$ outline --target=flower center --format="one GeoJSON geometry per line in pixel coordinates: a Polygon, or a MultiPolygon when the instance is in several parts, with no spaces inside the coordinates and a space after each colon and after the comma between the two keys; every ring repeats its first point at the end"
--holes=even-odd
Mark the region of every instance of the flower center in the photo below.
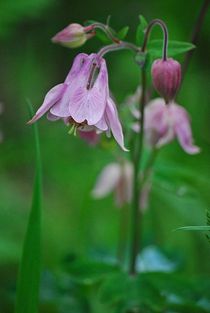
{"type": "Polygon", "coordinates": [[[73,134],[75,137],[77,134],[77,130],[78,128],[82,128],[86,126],[87,125],[87,121],[85,119],[83,122],[79,123],[75,121],[71,116],[68,121],[71,126],[69,132],[67,132],[71,135],[73,134]]]}

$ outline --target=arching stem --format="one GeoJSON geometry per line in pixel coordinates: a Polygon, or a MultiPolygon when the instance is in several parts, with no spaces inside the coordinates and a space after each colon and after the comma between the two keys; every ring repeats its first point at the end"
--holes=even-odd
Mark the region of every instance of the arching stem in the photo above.
{"type": "Polygon", "coordinates": [[[162,30],[164,35],[163,46],[163,59],[164,61],[167,60],[167,56],[168,38],[168,32],[166,24],[161,20],[159,19],[153,19],[149,24],[146,30],[146,31],[142,48],[142,52],[145,52],[149,36],[150,33],[153,27],[153,26],[158,25],[160,26],[162,30]]]}

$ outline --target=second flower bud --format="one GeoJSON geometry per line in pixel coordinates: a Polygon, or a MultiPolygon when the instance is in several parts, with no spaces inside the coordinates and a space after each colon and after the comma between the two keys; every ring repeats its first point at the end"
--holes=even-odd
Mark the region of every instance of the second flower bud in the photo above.
{"type": "Polygon", "coordinates": [[[153,84],[157,92],[164,98],[166,102],[168,102],[174,99],[179,88],[181,81],[181,67],[179,63],[175,60],[171,58],[170,58],[166,60],[160,59],[159,59],[153,62],[151,73],[152,71],[152,76],[153,84]]]}

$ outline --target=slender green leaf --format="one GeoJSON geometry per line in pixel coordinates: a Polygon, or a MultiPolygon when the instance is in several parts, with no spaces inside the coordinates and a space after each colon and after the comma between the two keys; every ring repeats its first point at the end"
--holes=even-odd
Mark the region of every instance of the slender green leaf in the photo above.
{"type": "Polygon", "coordinates": [[[185,227],[180,227],[175,229],[174,231],[181,231],[179,230],[183,231],[181,230],[188,231],[210,231],[210,226],[183,226],[185,227]]]}
{"type": "MultiPolygon", "coordinates": [[[[41,183],[41,162],[39,140],[37,124],[33,124],[35,142],[36,154],[36,173],[35,177],[33,194],[32,203],[27,229],[24,241],[23,249],[19,272],[17,287],[16,307],[15,310],[16,313],[38,313],[39,291],[40,283],[41,261],[41,196],[42,192],[41,183]]],[[[32,115],[32,106],[29,102],[30,115],[32,115]]]]}
{"type": "MultiPolygon", "coordinates": [[[[168,42],[168,55],[169,57],[173,57],[180,54],[185,53],[193,49],[195,49],[195,45],[194,45],[191,43],[179,41],[172,41],[172,40],[168,42]]],[[[148,42],[148,44],[147,49],[154,59],[155,58],[159,58],[162,56],[163,40],[158,40],[160,39],[156,40],[152,40],[148,42]]]]}
{"type": "Polygon", "coordinates": [[[136,31],[136,44],[139,46],[141,46],[143,42],[144,38],[144,32],[148,24],[145,18],[141,15],[139,17],[139,24],[136,31]]]}
{"type": "Polygon", "coordinates": [[[127,34],[129,30],[129,26],[126,26],[122,28],[117,34],[117,38],[121,39],[119,40],[124,40],[127,35],[127,34]]]}
{"type": "Polygon", "coordinates": [[[104,32],[104,31],[100,29],[96,29],[96,37],[104,44],[108,44],[112,43],[111,39],[107,37],[107,36],[104,32]]]}

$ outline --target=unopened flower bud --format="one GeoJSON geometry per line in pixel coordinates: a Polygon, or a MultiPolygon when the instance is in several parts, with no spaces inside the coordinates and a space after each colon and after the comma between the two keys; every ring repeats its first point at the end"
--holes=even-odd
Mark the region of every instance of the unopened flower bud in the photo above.
{"type": "Polygon", "coordinates": [[[76,48],[81,46],[90,38],[95,34],[91,33],[86,33],[91,30],[91,26],[83,27],[82,25],[75,23],[73,23],[69,25],[68,26],[58,33],[52,38],[52,42],[57,43],[58,43],[69,48],[76,48]]]}
{"type": "Polygon", "coordinates": [[[171,58],[170,58],[166,60],[159,59],[155,61],[154,62],[152,66],[152,76],[153,84],[157,92],[164,98],[166,102],[173,100],[179,88],[181,80],[181,67],[179,63],[175,60],[171,58]]]}

